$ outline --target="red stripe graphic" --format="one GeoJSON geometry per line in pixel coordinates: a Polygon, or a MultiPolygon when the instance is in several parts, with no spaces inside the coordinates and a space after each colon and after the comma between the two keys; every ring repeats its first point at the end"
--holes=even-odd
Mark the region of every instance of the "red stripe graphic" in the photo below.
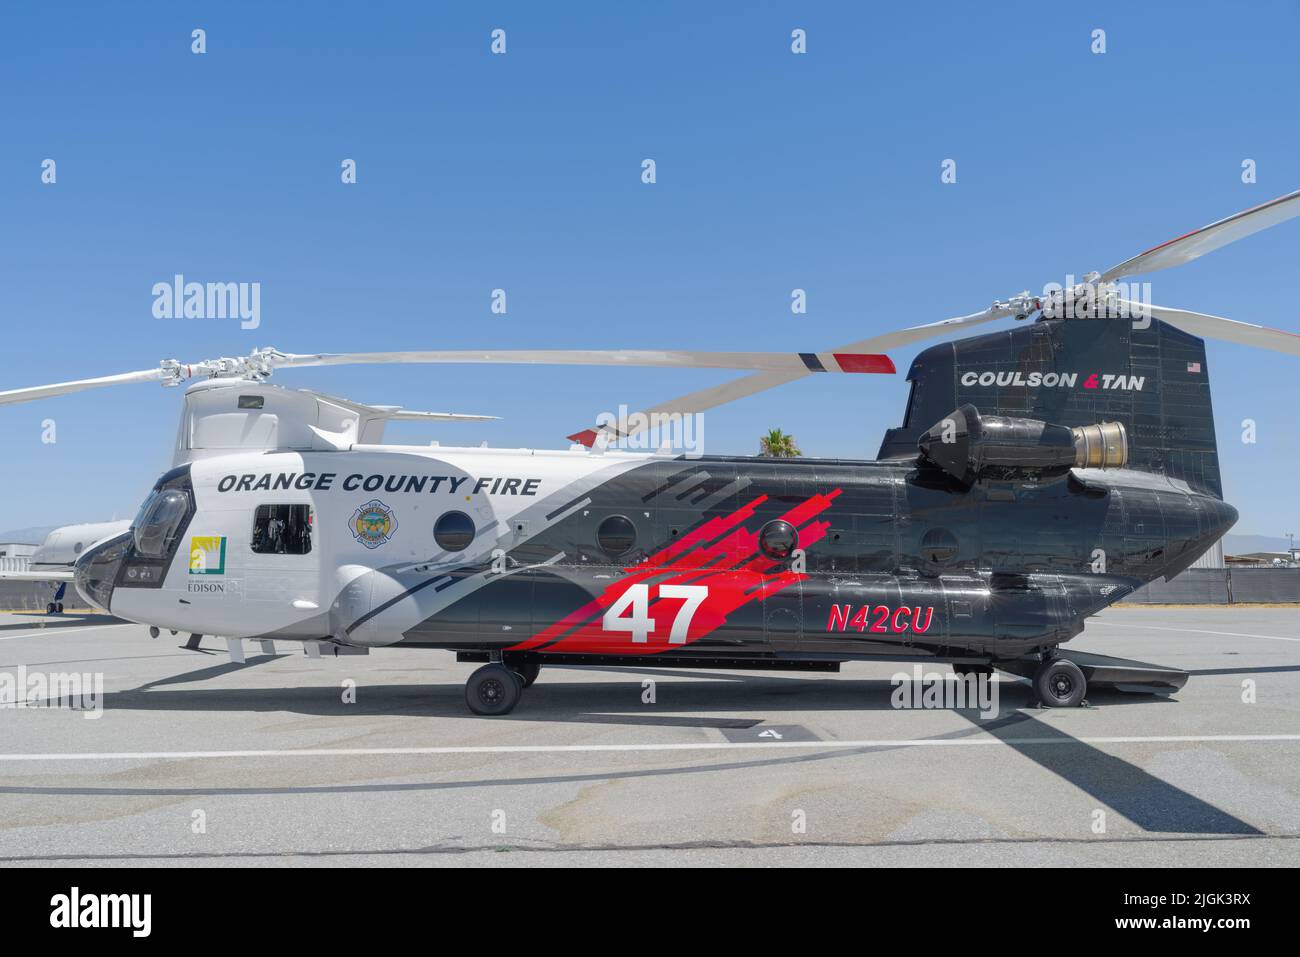
{"type": "Polygon", "coordinates": [[[888,355],[879,354],[832,353],[841,370],[846,373],[868,373],[895,374],[897,369],[888,355]]]}
{"type": "MultiPolygon", "coordinates": [[[[788,570],[772,571],[779,563],[760,552],[758,542],[762,523],[746,526],[767,496],[760,496],[733,513],[708,520],[641,563],[624,569],[625,577],[608,585],[598,597],[508,650],[639,655],[662,653],[689,645],[721,628],[735,610],[755,600],[760,602],[808,576],[788,570]],[[664,587],[684,585],[707,588],[707,595],[697,601],[680,641],[670,641],[673,629],[690,610],[691,598],[662,596],[664,587]],[[622,600],[630,603],[615,620],[615,629],[605,629],[605,613],[622,600]],[[623,629],[635,618],[648,630],[644,641],[635,641],[632,631],[623,629]]],[[[824,495],[818,494],[792,507],[779,517],[799,528],[799,546],[806,551],[825,536],[831,523],[812,520],[828,509],[842,490],[836,489],[824,495]]]]}

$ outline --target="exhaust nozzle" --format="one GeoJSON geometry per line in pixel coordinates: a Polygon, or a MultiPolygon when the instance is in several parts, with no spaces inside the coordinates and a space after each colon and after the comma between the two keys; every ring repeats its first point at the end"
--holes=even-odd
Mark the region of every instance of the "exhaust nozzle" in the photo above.
{"type": "Polygon", "coordinates": [[[1098,424],[1071,428],[1075,449],[1075,466],[1082,468],[1122,468],[1127,464],[1129,452],[1126,431],[1121,422],[1103,422],[1098,424]]]}

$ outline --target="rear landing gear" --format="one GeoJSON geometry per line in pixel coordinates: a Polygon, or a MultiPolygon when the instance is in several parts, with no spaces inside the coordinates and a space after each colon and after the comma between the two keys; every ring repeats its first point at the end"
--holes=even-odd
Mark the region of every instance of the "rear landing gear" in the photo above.
{"type": "Polygon", "coordinates": [[[492,663],[475,670],[466,684],[466,700],[470,710],[479,715],[494,716],[507,714],[514,708],[521,696],[524,682],[516,672],[502,664],[492,663]]]}
{"type": "Polygon", "coordinates": [[[1076,663],[1066,658],[1058,657],[1044,660],[1036,669],[1033,679],[1034,689],[1043,705],[1049,707],[1076,707],[1083,701],[1087,688],[1087,682],[1083,672],[1076,663]]]}

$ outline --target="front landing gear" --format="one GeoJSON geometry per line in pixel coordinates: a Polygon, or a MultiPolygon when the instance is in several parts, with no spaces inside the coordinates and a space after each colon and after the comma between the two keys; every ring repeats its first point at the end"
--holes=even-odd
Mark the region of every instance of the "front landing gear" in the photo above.
{"type": "Polygon", "coordinates": [[[1049,707],[1076,707],[1083,701],[1087,688],[1087,681],[1081,668],[1068,658],[1057,657],[1044,660],[1035,671],[1033,679],[1034,689],[1043,705],[1049,707]]]}
{"type": "Polygon", "coordinates": [[[507,714],[514,708],[521,696],[524,683],[516,672],[500,663],[490,663],[474,671],[466,684],[466,700],[470,710],[479,715],[494,716],[507,714]]]}
{"type": "Polygon", "coordinates": [[[533,662],[514,665],[513,669],[519,677],[523,688],[529,688],[534,684],[540,673],[541,665],[533,662]]]}

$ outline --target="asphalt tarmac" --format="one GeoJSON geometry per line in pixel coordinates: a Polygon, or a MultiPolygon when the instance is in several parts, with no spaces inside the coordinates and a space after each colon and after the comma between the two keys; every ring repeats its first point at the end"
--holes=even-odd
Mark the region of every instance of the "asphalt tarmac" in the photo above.
{"type": "Polygon", "coordinates": [[[1005,675],[997,683],[997,708],[894,708],[893,674],[911,671],[912,663],[852,663],[838,675],[548,667],[509,717],[476,718],[465,707],[462,683],[473,668],[444,652],[380,650],[368,656],[312,659],[282,641],[271,656],[249,642],[246,664],[233,663],[223,642],[205,638],[199,651],[183,650],[184,635],[149,639],[146,628],[91,616],[0,615],[0,696],[17,681],[49,707],[0,707],[0,865],[370,864],[447,866],[1025,865],[1300,865],[1300,609],[1238,608],[1112,608],[1068,646],[1191,670],[1189,685],[1171,698],[1093,689],[1085,709],[1034,709],[1028,683],[1005,675]]]}

